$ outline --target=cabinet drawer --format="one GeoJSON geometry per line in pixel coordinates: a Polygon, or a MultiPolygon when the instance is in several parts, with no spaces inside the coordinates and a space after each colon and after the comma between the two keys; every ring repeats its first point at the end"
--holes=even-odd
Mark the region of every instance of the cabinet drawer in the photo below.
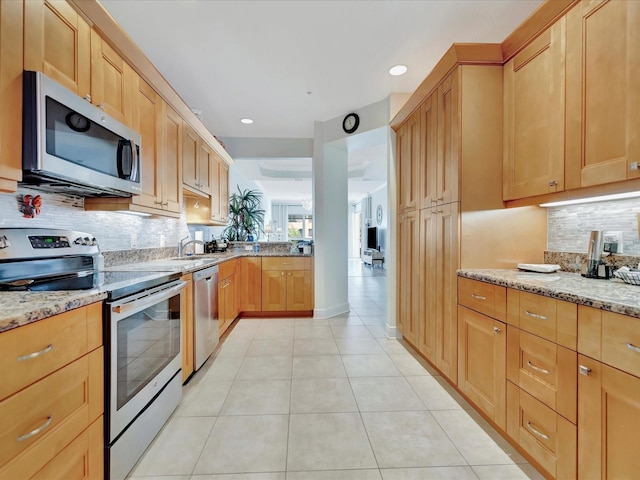
{"type": "Polygon", "coordinates": [[[30,449],[40,452],[39,457],[57,453],[49,450],[40,450],[49,438],[55,439],[54,445],[64,446],[79,434],[103,412],[103,349],[99,348],[14,395],[0,402],[0,466],[7,464],[11,459],[30,449]]]}
{"type": "Polygon", "coordinates": [[[311,266],[310,257],[263,257],[262,262],[262,270],[310,270],[311,266]]]}
{"type": "Polygon", "coordinates": [[[507,322],[523,330],[564,346],[572,350],[576,350],[577,342],[577,305],[575,304],[554,299],[535,294],[508,289],[507,294],[507,322]]]}
{"type": "Polygon", "coordinates": [[[521,330],[512,326],[507,327],[507,378],[525,391],[575,424],[577,420],[577,380],[576,376],[577,366],[577,354],[573,351],[521,330]]]}
{"type": "Polygon", "coordinates": [[[502,321],[506,321],[506,288],[475,280],[459,277],[458,280],[458,303],[466,307],[502,321]]]}
{"type": "Polygon", "coordinates": [[[508,380],[507,385],[507,433],[512,438],[544,468],[552,477],[560,479],[576,478],[577,432],[576,426],[522,390],[508,380]]]}
{"type": "Polygon", "coordinates": [[[0,385],[0,400],[5,398],[78,358],[102,344],[102,320],[101,304],[97,303],[89,306],[73,310],[5,332],[0,334],[0,370],[2,374],[0,385]]]}
{"type": "Polygon", "coordinates": [[[240,258],[224,262],[219,265],[219,270],[218,281],[229,277],[237,272],[239,268],[240,258]]]}
{"type": "Polygon", "coordinates": [[[599,360],[604,363],[636,376],[640,377],[640,319],[620,314],[602,311],[597,309],[581,306],[579,313],[579,352],[599,360]]]}

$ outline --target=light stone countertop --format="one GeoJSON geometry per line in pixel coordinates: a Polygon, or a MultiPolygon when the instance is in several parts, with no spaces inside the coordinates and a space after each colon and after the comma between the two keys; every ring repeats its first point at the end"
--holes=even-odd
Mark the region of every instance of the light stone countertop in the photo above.
{"type": "Polygon", "coordinates": [[[549,273],[537,273],[506,269],[464,269],[457,272],[459,276],[549,297],[595,308],[640,318],[640,286],[629,285],[618,279],[607,280],[586,278],[576,273],[559,272],[549,273]]]}
{"type": "MultiPolygon", "coordinates": [[[[47,318],[51,316],[104,300],[107,295],[101,288],[86,290],[73,290],[42,292],[19,291],[11,292],[0,292],[0,333],[47,318]]],[[[310,257],[314,255],[276,252],[256,252],[248,251],[232,251],[214,254],[205,254],[187,257],[183,260],[164,259],[140,263],[133,263],[104,269],[108,271],[172,272],[190,273],[234,258],[251,256],[270,257],[296,256],[303,257],[310,257]]]]}

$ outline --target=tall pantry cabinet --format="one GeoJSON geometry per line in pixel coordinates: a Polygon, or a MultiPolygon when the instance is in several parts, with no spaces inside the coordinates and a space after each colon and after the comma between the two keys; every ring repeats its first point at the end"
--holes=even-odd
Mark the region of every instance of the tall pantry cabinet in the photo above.
{"type": "MultiPolygon", "coordinates": [[[[395,128],[397,133],[398,223],[398,295],[397,328],[409,342],[453,383],[457,384],[458,366],[457,268],[512,268],[516,262],[541,262],[546,242],[546,213],[537,207],[504,210],[502,198],[502,154],[503,110],[502,67],[500,61],[486,62],[494,64],[466,64],[458,59],[439,81],[429,77],[422,83],[432,85],[414,112],[395,128]],[[516,227],[505,232],[505,222],[512,222],[516,227]]],[[[464,46],[454,45],[441,62],[451,55],[465,55],[464,46]]],[[[488,45],[487,61],[499,55],[488,45]]],[[[433,72],[444,71],[436,67],[433,72]]]]}

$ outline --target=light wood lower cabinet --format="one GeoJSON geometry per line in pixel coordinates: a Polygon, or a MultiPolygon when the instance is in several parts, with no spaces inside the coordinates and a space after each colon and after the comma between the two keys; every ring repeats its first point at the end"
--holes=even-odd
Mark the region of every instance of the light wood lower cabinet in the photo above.
{"type": "Polygon", "coordinates": [[[101,304],[97,303],[58,315],[0,334],[0,366],[4,372],[0,405],[0,478],[39,478],[43,479],[102,478],[104,469],[102,457],[104,445],[102,432],[104,404],[104,355],[102,346],[102,325],[101,304]]]}
{"type": "Polygon", "coordinates": [[[242,257],[240,263],[240,271],[239,280],[241,312],[258,312],[262,310],[262,257],[242,257]]]}
{"type": "Polygon", "coordinates": [[[188,274],[181,277],[181,280],[187,282],[182,294],[181,316],[182,330],[182,381],[185,382],[194,371],[195,358],[194,355],[194,331],[193,290],[192,274],[188,274]]]}
{"type": "Polygon", "coordinates": [[[502,429],[506,429],[505,408],[506,366],[506,327],[504,323],[459,305],[458,310],[458,386],[463,393],[492,420],[502,429]]]}
{"type": "Polygon", "coordinates": [[[310,311],[313,307],[312,293],[311,262],[310,257],[263,257],[262,262],[262,310],[266,312],[275,312],[310,311]]]}
{"type": "Polygon", "coordinates": [[[398,259],[402,267],[398,281],[398,298],[397,327],[404,337],[415,346],[418,342],[420,324],[419,307],[420,291],[414,287],[419,284],[419,270],[415,260],[419,257],[421,250],[420,211],[415,210],[399,215],[398,229],[399,237],[398,259]]]}
{"type": "Polygon", "coordinates": [[[239,313],[238,290],[237,282],[240,265],[240,259],[233,259],[220,264],[218,280],[219,334],[221,337],[237,317],[239,313]]]}

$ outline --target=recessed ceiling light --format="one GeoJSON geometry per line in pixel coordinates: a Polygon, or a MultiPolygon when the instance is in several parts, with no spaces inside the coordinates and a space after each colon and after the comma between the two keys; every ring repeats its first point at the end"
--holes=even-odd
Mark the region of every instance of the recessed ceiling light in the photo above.
{"type": "Polygon", "coordinates": [[[408,69],[405,65],[395,65],[389,69],[389,74],[393,76],[398,76],[402,75],[406,73],[408,69]]]}
{"type": "Polygon", "coordinates": [[[239,121],[244,124],[251,124],[255,122],[252,119],[248,118],[243,118],[239,121]]]}

